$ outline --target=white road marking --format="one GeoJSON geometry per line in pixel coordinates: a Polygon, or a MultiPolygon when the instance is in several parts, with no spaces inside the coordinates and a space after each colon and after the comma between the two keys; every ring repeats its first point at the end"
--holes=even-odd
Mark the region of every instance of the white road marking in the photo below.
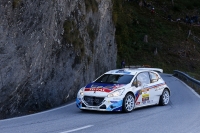
{"type": "Polygon", "coordinates": [[[68,133],[77,131],[85,129],[93,126],[94,125],[88,125],[83,127],[82,127],[70,130],[62,132],[59,133],[68,133]]]}
{"type": "Polygon", "coordinates": [[[54,111],[65,108],[67,107],[75,104],[75,102],[72,102],[72,103],[59,107],[52,109],[41,112],[40,112],[33,114],[21,116],[7,119],[1,120],[0,121],[8,121],[17,119],[22,118],[24,118],[37,115],[42,114],[43,114],[54,111]]]}

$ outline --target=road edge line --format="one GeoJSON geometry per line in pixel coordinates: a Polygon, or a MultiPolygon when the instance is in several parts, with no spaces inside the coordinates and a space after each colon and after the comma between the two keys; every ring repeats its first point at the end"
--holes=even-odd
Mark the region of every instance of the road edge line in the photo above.
{"type": "Polygon", "coordinates": [[[200,100],[200,95],[192,88],[184,82],[176,77],[174,76],[172,76],[182,82],[185,86],[189,88],[191,92],[192,91],[200,100]]]}
{"type": "Polygon", "coordinates": [[[67,131],[59,132],[62,133],[69,133],[81,130],[94,126],[95,125],[88,125],[83,127],[72,129],[67,131]]]}
{"type": "Polygon", "coordinates": [[[60,109],[70,106],[76,103],[74,102],[72,102],[72,103],[58,107],[48,110],[40,112],[34,113],[35,114],[30,114],[22,116],[15,117],[11,118],[5,119],[0,120],[0,122],[12,120],[23,118],[32,116],[36,115],[40,115],[41,114],[50,112],[60,109]]]}

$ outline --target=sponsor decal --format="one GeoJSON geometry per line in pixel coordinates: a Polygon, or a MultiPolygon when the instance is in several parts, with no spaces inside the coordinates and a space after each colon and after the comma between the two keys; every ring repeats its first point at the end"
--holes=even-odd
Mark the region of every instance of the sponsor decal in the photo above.
{"type": "Polygon", "coordinates": [[[148,100],[146,101],[144,102],[148,104],[150,103],[153,103],[153,100],[148,100]]]}
{"type": "Polygon", "coordinates": [[[89,84],[89,86],[88,84],[84,90],[85,91],[94,91],[94,93],[99,92],[107,92],[108,93],[120,87],[124,86],[124,84],[116,84],[112,85],[104,84],[89,84]]]}
{"type": "Polygon", "coordinates": [[[113,98],[113,100],[121,100],[121,98],[113,98]]]}
{"type": "Polygon", "coordinates": [[[147,94],[147,92],[143,92],[143,94],[147,94]]]}
{"type": "Polygon", "coordinates": [[[138,90],[135,95],[136,99],[135,97],[135,101],[136,103],[140,95],[142,95],[142,90],[138,90]]]}
{"type": "Polygon", "coordinates": [[[164,88],[161,86],[165,85],[165,83],[161,83],[156,85],[150,86],[149,87],[142,90],[138,90],[135,94],[135,98],[136,96],[135,101],[136,103],[138,99],[141,94],[143,98],[148,97],[149,97],[148,91],[151,89],[155,89],[159,87],[160,88],[164,88]]]}
{"type": "Polygon", "coordinates": [[[118,101],[109,101],[112,103],[118,103],[118,101]]]}
{"type": "Polygon", "coordinates": [[[155,88],[155,91],[158,91],[163,89],[163,87],[159,87],[155,88]]]}
{"type": "Polygon", "coordinates": [[[164,85],[165,85],[165,83],[161,83],[150,87],[148,88],[154,88],[155,89],[164,85]]]}
{"type": "Polygon", "coordinates": [[[146,94],[142,94],[142,103],[145,104],[146,104],[149,99],[149,94],[145,93],[146,94]]]}
{"type": "Polygon", "coordinates": [[[147,98],[142,98],[142,101],[148,101],[149,99],[149,97],[145,97],[147,98]]]}
{"type": "Polygon", "coordinates": [[[151,90],[149,89],[155,89],[159,87],[163,87],[161,86],[165,85],[165,83],[159,83],[161,84],[154,85],[147,88],[147,89],[151,90]]]}
{"type": "Polygon", "coordinates": [[[118,84],[113,86],[112,85],[112,90],[116,89],[125,85],[120,84],[122,85],[118,84]]]}
{"type": "Polygon", "coordinates": [[[112,110],[113,111],[122,111],[122,107],[120,107],[122,106],[118,107],[112,110]]]}
{"type": "Polygon", "coordinates": [[[138,90],[135,95],[136,99],[135,97],[135,102],[136,102],[141,94],[141,90],[138,90]]]}
{"type": "Polygon", "coordinates": [[[136,102],[136,105],[140,105],[140,102],[136,102]]]}
{"type": "Polygon", "coordinates": [[[148,98],[149,96],[149,94],[142,94],[142,98],[148,98]]]}
{"type": "Polygon", "coordinates": [[[92,91],[97,92],[95,91],[104,92],[111,92],[111,90],[102,88],[85,88],[85,91],[92,91]]]}
{"type": "Polygon", "coordinates": [[[145,92],[149,91],[149,88],[146,88],[141,91],[143,92],[145,92]]]}

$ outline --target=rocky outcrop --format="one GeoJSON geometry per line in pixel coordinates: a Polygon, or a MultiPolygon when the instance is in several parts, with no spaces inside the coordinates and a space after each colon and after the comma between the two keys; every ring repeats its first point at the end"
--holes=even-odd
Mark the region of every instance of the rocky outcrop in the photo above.
{"type": "Polygon", "coordinates": [[[115,28],[112,19],[112,4],[111,0],[53,0],[49,1],[45,0],[1,0],[0,3],[0,59],[0,119],[26,114],[31,111],[40,111],[61,105],[75,98],[78,90],[87,83],[93,80],[98,76],[108,70],[116,67],[117,49],[115,42],[115,28]]]}

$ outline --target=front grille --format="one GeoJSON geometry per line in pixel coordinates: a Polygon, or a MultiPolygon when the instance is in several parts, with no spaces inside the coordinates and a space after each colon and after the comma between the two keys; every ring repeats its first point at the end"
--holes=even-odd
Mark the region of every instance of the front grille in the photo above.
{"type": "Polygon", "coordinates": [[[105,97],[94,97],[88,96],[84,96],[84,101],[90,106],[98,106],[103,102],[104,98],[105,97]]]}

